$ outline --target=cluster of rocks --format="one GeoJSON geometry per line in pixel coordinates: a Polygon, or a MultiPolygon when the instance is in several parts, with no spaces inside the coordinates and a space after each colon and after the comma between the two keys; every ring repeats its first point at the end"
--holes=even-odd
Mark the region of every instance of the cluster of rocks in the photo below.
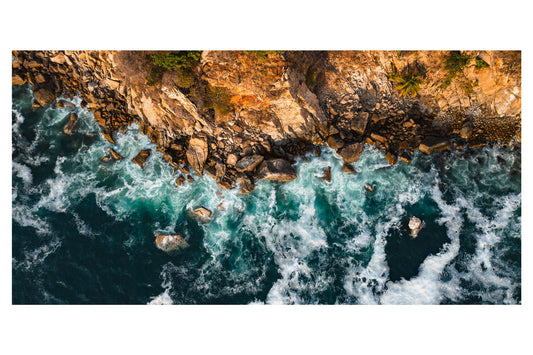
{"type": "MultiPolygon", "coordinates": [[[[520,116],[493,120],[450,116],[435,112],[420,100],[399,97],[386,77],[379,70],[371,77],[357,67],[357,60],[350,59],[351,54],[336,53],[329,56],[311,53],[293,53],[286,55],[293,62],[287,62],[278,55],[269,55],[266,61],[259,63],[248,55],[208,51],[202,57],[198,80],[204,80],[214,86],[226,86],[232,90],[234,109],[229,115],[200,107],[201,101],[188,96],[171,84],[172,74],[159,88],[145,85],[150,64],[142,54],[133,52],[87,51],[13,51],[12,85],[22,85],[28,82],[33,86],[35,106],[46,106],[59,97],[72,98],[78,94],[83,98],[82,105],[93,112],[105,138],[115,145],[113,134],[134,122],[138,123],[141,131],[154,142],[166,161],[175,168],[177,186],[194,179],[192,172],[201,175],[205,172],[215,180],[222,189],[229,189],[239,186],[242,193],[253,192],[255,180],[291,181],[297,177],[293,165],[295,157],[314,149],[320,156],[320,144],[327,144],[344,159],[343,172],[354,173],[353,163],[358,160],[366,144],[384,151],[386,159],[392,166],[400,160],[408,164],[416,148],[428,154],[453,146],[460,149],[468,145],[481,144],[488,139],[511,139],[519,129],[520,116]],[[305,74],[313,66],[318,81],[311,83],[306,81],[305,74]]],[[[150,150],[143,150],[132,160],[142,168],[150,155],[150,150]]],[[[73,112],[64,127],[65,134],[72,134],[78,117],[73,112]]],[[[111,148],[103,161],[115,161],[123,158],[111,148]]],[[[56,100],[56,106],[74,109],[72,103],[65,100],[56,100]]],[[[326,181],[331,181],[331,169],[323,173],[326,181]]],[[[363,63],[370,68],[372,61],[363,63]]],[[[384,51],[381,56],[392,56],[384,51]]],[[[366,53],[360,57],[375,55],[366,53]]]]}

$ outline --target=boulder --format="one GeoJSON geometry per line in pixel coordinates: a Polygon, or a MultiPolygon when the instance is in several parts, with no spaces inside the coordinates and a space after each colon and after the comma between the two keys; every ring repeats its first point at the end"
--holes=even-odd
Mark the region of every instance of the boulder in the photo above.
{"type": "Polygon", "coordinates": [[[416,238],[423,227],[423,222],[418,218],[414,216],[409,220],[409,221],[408,225],[411,232],[411,236],[414,238],[416,238]]]}
{"type": "Polygon", "coordinates": [[[355,169],[352,165],[348,164],[344,163],[346,164],[343,164],[342,170],[345,172],[350,173],[355,173],[355,169]]]}
{"type": "Polygon", "coordinates": [[[217,185],[223,189],[226,190],[228,190],[232,188],[232,184],[230,180],[226,178],[223,178],[217,185]]]}
{"type": "Polygon", "coordinates": [[[213,212],[203,206],[201,206],[193,210],[189,210],[190,215],[199,220],[205,223],[210,222],[212,213],[213,212]]]}
{"type": "Polygon", "coordinates": [[[215,167],[215,175],[217,179],[219,179],[226,175],[226,165],[221,162],[216,162],[215,167]]]}
{"type": "Polygon", "coordinates": [[[235,165],[237,162],[238,158],[236,154],[230,153],[232,154],[228,154],[227,159],[226,161],[227,165],[231,166],[235,166],[235,165]]]}
{"type": "Polygon", "coordinates": [[[181,175],[177,178],[176,183],[176,185],[179,186],[181,186],[186,179],[185,178],[183,175],[181,175]]]}
{"type": "Polygon", "coordinates": [[[327,182],[331,182],[331,167],[328,166],[328,167],[324,169],[324,175],[323,179],[327,182]]]}
{"type": "Polygon", "coordinates": [[[241,183],[240,184],[240,193],[242,194],[246,194],[251,192],[254,190],[255,186],[253,182],[250,178],[245,175],[241,175],[237,177],[237,182],[241,183]]]}
{"type": "Polygon", "coordinates": [[[106,140],[113,144],[117,144],[116,143],[113,138],[111,130],[105,129],[103,131],[102,129],[102,134],[106,140]]]}
{"type": "Polygon", "coordinates": [[[337,152],[343,159],[345,163],[352,163],[358,160],[362,153],[364,149],[364,147],[362,143],[353,143],[346,145],[341,149],[337,152]]]}
{"type": "Polygon", "coordinates": [[[258,168],[256,177],[261,180],[289,181],[295,180],[297,176],[291,165],[287,160],[281,159],[272,159],[263,161],[258,168]]]}
{"type": "Polygon", "coordinates": [[[464,123],[460,131],[460,134],[461,138],[465,139],[469,139],[472,135],[473,131],[473,126],[472,122],[468,121],[464,123]]]}
{"type": "Polygon", "coordinates": [[[333,149],[339,149],[343,147],[344,146],[344,142],[342,140],[339,135],[335,134],[337,135],[332,135],[327,138],[327,144],[333,149]]]}
{"type": "Polygon", "coordinates": [[[34,96],[35,100],[39,105],[43,107],[47,105],[54,100],[54,96],[52,92],[47,89],[43,88],[34,91],[34,96]]]}
{"type": "Polygon", "coordinates": [[[397,162],[397,155],[389,151],[390,152],[387,152],[385,156],[390,165],[395,165],[397,162]]]}
{"type": "Polygon", "coordinates": [[[74,104],[68,101],[62,100],[58,100],[56,104],[57,107],[60,108],[66,108],[72,110],[73,110],[77,107],[74,104]]]}
{"type": "Polygon", "coordinates": [[[200,137],[191,137],[188,148],[186,154],[187,160],[189,165],[193,167],[198,175],[202,175],[203,169],[208,156],[208,143],[206,137],[200,137]]]}
{"type": "Polygon", "coordinates": [[[371,133],[370,138],[375,142],[381,143],[382,144],[387,142],[387,138],[384,137],[380,135],[373,133],[371,133]]]}
{"type": "Polygon", "coordinates": [[[252,156],[248,156],[244,157],[238,161],[235,165],[235,169],[239,172],[253,172],[260,163],[264,161],[264,157],[260,155],[250,155],[252,156]]]}
{"type": "Polygon", "coordinates": [[[122,156],[118,153],[112,148],[110,148],[108,149],[109,153],[114,160],[118,160],[123,159],[123,156],[122,156]]]}
{"type": "Polygon", "coordinates": [[[63,132],[68,135],[72,135],[73,131],[73,130],[75,127],[78,117],[75,113],[71,113],[67,122],[66,123],[63,128],[63,132]]]}
{"type": "Polygon", "coordinates": [[[351,121],[351,129],[361,135],[363,135],[365,131],[368,121],[369,117],[369,113],[367,112],[362,112],[360,115],[351,121]]]}
{"type": "Polygon", "coordinates": [[[13,74],[12,77],[12,85],[14,85],[16,86],[25,84],[27,80],[16,74],[13,74]]]}
{"type": "Polygon", "coordinates": [[[142,150],[131,160],[135,163],[140,167],[143,168],[144,165],[147,160],[151,154],[151,151],[148,149],[144,149],[146,150],[142,150]]]}
{"type": "Polygon", "coordinates": [[[321,148],[320,146],[316,146],[315,152],[315,156],[319,157],[321,154],[321,148]]]}
{"type": "Polygon", "coordinates": [[[374,190],[373,186],[367,183],[366,185],[365,183],[365,188],[367,191],[372,193],[374,190]]]}
{"type": "Polygon", "coordinates": [[[408,164],[409,163],[411,162],[411,157],[408,152],[403,152],[400,156],[400,160],[408,164]]]}
{"type": "Polygon", "coordinates": [[[161,250],[167,252],[174,252],[186,249],[189,245],[181,235],[175,234],[158,234],[155,241],[157,247],[161,250]]]}
{"type": "Polygon", "coordinates": [[[430,154],[447,149],[450,145],[450,144],[449,140],[444,137],[437,137],[431,136],[429,137],[428,137],[420,144],[419,149],[422,152],[426,154],[430,154]]]}
{"type": "Polygon", "coordinates": [[[67,60],[64,54],[60,53],[55,56],[50,58],[50,61],[57,64],[65,64],[67,60]]]}

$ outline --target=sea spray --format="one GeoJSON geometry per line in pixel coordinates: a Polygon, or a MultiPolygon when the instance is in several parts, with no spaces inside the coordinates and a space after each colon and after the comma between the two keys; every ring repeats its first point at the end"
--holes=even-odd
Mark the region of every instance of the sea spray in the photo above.
{"type": "Polygon", "coordinates": [[[258,180],[252,193],[243,195],[236,189],[223,191],[208,174],[177,187],[174,170],[135,124],[115,135],[116,146],[104,139],[92,113],[80,107],[80,98],[74,98],[75,110],[50,107],[31,109],[31,92],[26,86],[13,90],[12,132],[13,136],[13,303],[252,304],[425,304],[452,303],[521,304],[521,229],[520,150],[515,147],[490,146],[475,149],[467,154],[457,151],[436,153],[430,156],[416,152],[410,164],[400,163],[390,167],[382,153],[368,145],[354,166],[355,173],[342,172],[342,158],[325,146],[320,157],[297,158],[298,179],[285,183],[258,180]],[[191,247],[171,256],[155,248],[156,233],[181,234],[191,247]],[[211,222],[205,223],[191,217],[187,211],[203,205],[213,212],[211,222]],[[71,112],[76,112],[79,117],[73,136],[63,135],[62,127],[71,112]],[[415,240],[411,237],[407,222],[415,215],[426,224],[415,240]],[[130,160],[142,149],[150,149],[152,154],[142,169],[130,160]],[[111,146],[125,158],[119,161],[101,162],[111,146]],[[321,178],[326,167],[331,167],[331,183],[321,178]],[[375,187],[372,193],[365,189],[366,183],[375,187]]]}

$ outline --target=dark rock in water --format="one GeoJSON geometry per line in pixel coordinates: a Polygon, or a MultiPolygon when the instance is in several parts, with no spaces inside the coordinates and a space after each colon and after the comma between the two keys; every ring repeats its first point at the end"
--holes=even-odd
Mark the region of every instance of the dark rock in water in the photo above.
{"type": "Polygon", "coordinates": [[[216,175],[216,170],[214,166],[210,166],[204,169],[204,171],[216,181],[218,181],[219,180],[216,175]]]}
{"type": "Polygon", "coordinates": [[[481,166],[485,165],[484,164],[484,159],[482,157],[478,157],[475,159],[477,163],[481,166]]]}
{"type": "Polygon", "coordinates": [[[184,165],[181,169],[181,171],[185,174],[190,174],[190,170],[187,165],[184,165]]]}
{"type": "Polygon", "coordinates": [[[111,131],[107,130],[109,129],[104,129],[103,131],[102,129],[102,134],[106,140],[113,144],[117,144],[116,143],[113,138],[111,131]]]}
{"type": "Polygon", "coordinates": [[[344,163],[346,164],[343,164],[342,170],[345,172],[350,173],[355,173],[355,169],[352,165],[348,164],[344,163]]]}
{"type": "Polygon", "coordinates": [[[47,105],[54,100],[55,97],[54,97],[53,93],[48,90],[44,88],[40,88],[40,89],[34,91],[34,93],[35,101],[40,104],[39,105],[43,107],[47,105]]]}
{"type": "Polygon", "coordinates": [[[109,153],[114,160],[119,160],[123,159],[123,156],[122,156],[118,153],[112,148],[109,148],[109,153]]]}
{"type": "Polygon", "coordinates": [[[390,165],[395,165],[397,162],[397,155],[392,153],[393,152],[388,151],[385,156],[390,165]]]}
{"type": "Polygon", "coordinates": [[[223,178],[217,185],[224,189],[224,190],[228,190],[231,189],[232,185],[231,181],[226,178],[223,178]]]}
{"type": "Polygon", "coordinates": [[[353,143],[351,144],[345,145],[343,148],[338,151],[338,153],[343,159],[345,163],[352,163],[358,160],[362,153],[364,149],[364,145],[361,143],[353,143]]]}
{"type": "Polygon", "coordinates": [[[77,107],[72,103],[64,100],[58,100],[56,104],[57,107],[60,108],[66,108],[72,110],[73,110],[77,107]]]}
{"type": "Polygon", "coordinates": [[[107,155],[105,156],[100,160],[103,162],[109,162],[111,160],[111,156],[107,155]]]}
{"type": "Polygon", "coordinates": [[[432,153],[444,150],[450,147],[450,143],[448,139],[444,137],[438,137],[430,136],[423,140],[419,147],[420,151],[426,154],[432,154],[432,153]]]}
{"type": "Polygon", "coordinates": [[[241,159],[236,163],[235,168],[237,171],[242,172],[253,172],[260,163],[264,161],[264,157],[260,155],[250,155],[252,156],[247,156],[241,159]]]}
{"type": "Polygon", "coordinates": [[[186,179],[185,178],[183,175],[181,175],[177,178],[176,183],[176,185],[179,186],[181,186],[186,179]]]}
{"type": "Polygon", "coordinates": [[[324,169],[324,175],[323,179],[327,182],[331,182],[331,167],[328,166],[328,167],[324,169]]]}
{"type": "Polygon", "coordinates": [[[414,216],[409,220],[409,224],[408,225],[411,232],[411,236],[414,238],[416,238],[423,227],[423,222],[418,218],[414,216]]]}
{"type": "Polygon", "coordinates": [[[189,245],[182,236],[175,234],[169,234],[165,235],[161,234],[156,236],[155,242],[157,247],[161,250],[168,252],[174,252],[186,249],[189,245]]]}
{"type": "Polygon", "coordinates": [[[497,156],[497,160],[498,164],[503,165],[505,165],[506,161],[500,156],[497,156]]]}
{"type": "Polygon", "coordinates": [[[189,210],[189,213],[195,218],[205,223],[210,222],[212,213],[213,212],[203,206],[201,206],[193,210],[189,210]]]}
{"type": "Polygon", "coordinates": [[[140,167],[142,168],[149,157],[151,153],[152,152],[148,149],[144,150],[142,150],[131,160],[135,163],[140,167]]]}
{"type": "Polygon", "coordinates": [[[366,185],[365,183],[365,188],[367,191],[372,193],[374,190],[373,186],[367,183],[366,185]]]}
{"type": "Polygon", "coordinates": [[[189,182],[193,182],[194,180],[194,179],[191,175],[187,175],[187,181],[189,182]]]}
{"type": "Polygon", "coordinates": [[[408,164],[409,163],[410,163],[412,159],[411,160],[411,156],[407,152],[403,152],[400,156],[400,160],[408,164]]]}
{"type": "Polygon", "coordinates": [[[344,143],[340,136],[336,134],[337,135],[332,135],[327,138],[327,144],[333,149],[339,149],[343,147],[344,145],[344,143]]]}
{"type": "Polygon", "coordinates": [[[273,159],[269,160],[266,160],[262,162],[258,169],[257,178],[261,180],[291,181],[296,179],[297,175],[291,165],[287,160],[281,159],[273,159]]]}
{"type": "Polygon", "coordinates": [[[255,186],[253,182],[250,178],[245,175],[241,175],[237,177],[237,182],[241,183],[240,184],[240,193],[242,194],[246,194],[251,192],[254,190],[255,186]]]}
{"type": "Polygon", "coordinates": [[[66,123],[63,128],[63,132],[68,135],[72,135],[73,131],[73,130],[75,127],[78,117],[75,113],[71,113],[69,119],[66,123]]]}
{"type": "Polygon", "coordinates": [[[321,147],[319,146],[317,146],[315,150],[315,154],[317,157],[321,155],[321,147]]]}

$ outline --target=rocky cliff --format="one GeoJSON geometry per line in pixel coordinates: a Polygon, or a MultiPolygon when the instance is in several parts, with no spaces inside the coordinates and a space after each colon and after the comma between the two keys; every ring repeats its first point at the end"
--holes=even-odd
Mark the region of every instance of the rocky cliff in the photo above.
{"type": "Polygon", "coordinates": [[[13,51],[13,85],[32,83],[36,105],[46,106],[61,96],[69,97],[79,93],[98,121],[106,138],[113,142],[113,133],[135,121],[157,145],[167,161],[176,168],[191,166],[200,174],[205,170],[225,188],[230,188],[238,181],[249,190],[253,189],[253,179],[264,178],[286,180],[294,177],[290,163],[294,157],[326,142],[349,163],[358,159],[363,143],[375,145],[387,152],[386,157],[392,165],[399,158],[407,163],[416,148],[427,153],[453,146],[459,149],[497,141],[506,144],[520,137],[521,102],[521,52],[499,51],[302,51],[203,51],[192,65],[180,67],[154,61],[155,56],[173,59],[172,53],[136,51],[13,51]],[[262,160],[249,169],[247,162],[262,160]]]}

